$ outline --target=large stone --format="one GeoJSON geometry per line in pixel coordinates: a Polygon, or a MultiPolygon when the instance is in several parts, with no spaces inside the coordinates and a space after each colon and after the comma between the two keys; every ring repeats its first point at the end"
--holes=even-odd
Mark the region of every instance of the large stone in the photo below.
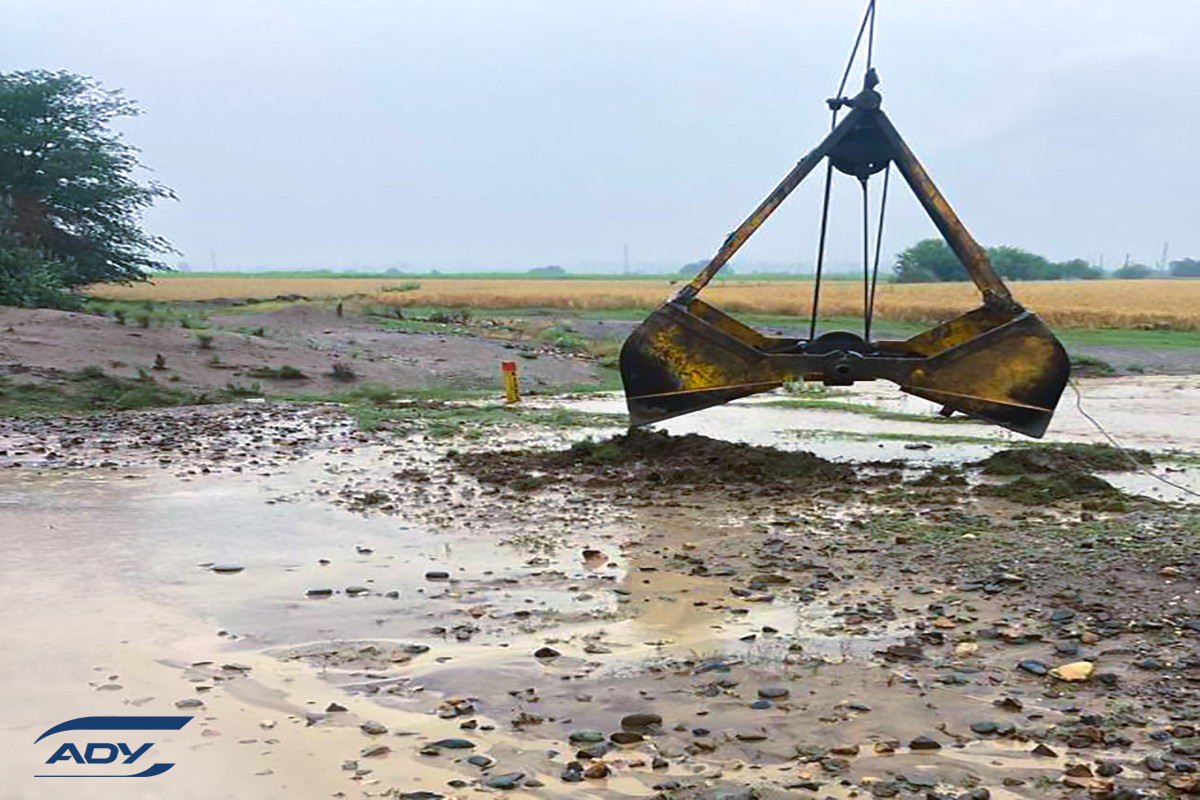
{"type": "Polygon", "coordinates": [[[1093,663],[1086,661],[1081,661],[1059,666],[1051,670],[1051,675],[1057,679],[1068,682],[1081,682],[1089,680],[1093,673],[1095,668],[1093,663]]]}
{"type": "Polygon", "coordinates": [[[448,738],[433,742],[430,746],[442,749],[470,749],[476,746],[472,741],[460,738],[448,738]]]}
{"type": "Polygon", "coordinates": [[[661,715],[648,712],[627,715],[621,719],[621,727],[628,730],[641,730],[662,724],[662,719],[661,715]]]}
{"type": "Polygon", "coordinates": [[[523,773],[517,772],[513,772],[489,777],[486,782],[486,785],[491,788],[505,790],[516,789],[521,783],[525,777],[523,773]]]}

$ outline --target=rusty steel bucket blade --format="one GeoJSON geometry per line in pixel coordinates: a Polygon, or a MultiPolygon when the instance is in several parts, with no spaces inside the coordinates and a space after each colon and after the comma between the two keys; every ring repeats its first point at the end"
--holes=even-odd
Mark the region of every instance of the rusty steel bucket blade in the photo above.
{"type": "MultiPolygon", "coordinates": [[[[763,354],[732,331],[723,331],[668,302],[652,313],[624,342],[620,356],[620,368],[632,426],[640,426],[726,403],[736,399],[777,388],[783,380],[773,375],[763,354]]],[[[746,327],[746,338],[758,335],[746,327]]]]}
{"type": "Polygon", "coordinates": [[[945,407],[1036,438],[1043,436],[1069,378],[1069,359],[1061,344],[1041,319],[1031,312],[1022,312],[1009,320],[928,356],[920,369],[914,370],[910,378],[900,383],[902,390],[941,404],[945,407]]]}

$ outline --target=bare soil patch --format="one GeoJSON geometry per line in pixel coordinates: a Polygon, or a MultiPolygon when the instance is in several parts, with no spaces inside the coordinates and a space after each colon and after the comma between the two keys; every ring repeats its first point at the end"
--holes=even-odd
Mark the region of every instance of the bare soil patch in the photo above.
{"type": "MultiPolygon", "coordinates": [[[[333,310],[298,304],[265,314],[213,317],[213,328],[201,330],[170,327],[122,325],[107,317],[73,312],[0,308],[0,367],[23,380],[36,380],[40,372],[70,373],[93,366],[125,379],[148,375],[157,383],[180,390],[209,391],[230,385],[258,382],[264,392],[294,395],[318,395],[341,391],[360,383],[376,383],[399,388],[424,388],[451,385],[461,388],[499,387],[499,362],[515,359],[511,344],[478,336],[388,331],[364,317],[338,316],[333,310]],[[341,381],[333,374],[338,363],[348,370],[341,381]]],[[[520,369],[525,386],[543,389],[600,382],[599,372],[594,360],[547,350],[533,360],[521,359],[520,369]]]]}

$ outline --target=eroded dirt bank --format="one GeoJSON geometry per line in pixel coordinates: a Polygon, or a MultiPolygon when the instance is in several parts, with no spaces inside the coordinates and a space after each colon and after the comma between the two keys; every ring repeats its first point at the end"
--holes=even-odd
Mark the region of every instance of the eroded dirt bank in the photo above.
{"type": "MultiPolygon", "coordinates": [[[[48,797],[33,772],[48,756],[32,739],[57,721],[86,714],[196,714],[194,722],[157,745],[177,764],[147,797],[635,797],[943,797],[1176,796],[1196,792],[1200,756],[1200,519],[1193,507],[1139,499],[1116,490],[1111,453],[1083,448],[983,457],[1006,446],[1002,441],[960,460],[847,462],[708,440],[517,426],[490,437],[363,434],[333,406],[250,404],[5,425],[0,433],[0,498],[7,544],[0,561],[17,591],[0,610],[10,655],[0,666],[7,701],[3,767],[11,797],[48,797]]],[[[128,796],[120,781],[74,781],[80,797],[128,796]]]]}

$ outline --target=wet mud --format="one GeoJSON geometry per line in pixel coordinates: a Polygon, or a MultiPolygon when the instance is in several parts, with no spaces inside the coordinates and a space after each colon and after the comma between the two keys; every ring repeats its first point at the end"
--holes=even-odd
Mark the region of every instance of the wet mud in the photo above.
{"type": "Polygon", "coordinates": [[[1015,476],[1063,472],[1120,471],[1138,470],[1154,464],[1153,454],[1144,450],[1119,448],[1108,445],[1058,444],[1044,447],[1029,447],[1002,450],[994,453],[978,464],[987,475],[1015,476]]]}
{"type": "Polygon", "coordinates": [[[662,485],[705,486],[739,484],[821,486],[852,479],[853,469],[803,451],[783,451],[769,447],[727,442],[695,434],[676,436],[647,429],[632,429],[625,433],[598,440],[581,440],[562,450],[509,450],[480,453],[457,453],[451,457],[455,464],[484,483],[535,487],[561,481],[597,486],[662,485]]]}
{"type": "MultiPolygon", "coordinates": [[[[15,796],[37,796],[31,741],[53,723],[86,713],[191,713],[195,722],[157,745],[178,764],[159,786],[172,797],[781,797],[1177,797],[1200,791],[1200,519],[1194,506],[1112,495],[1110,464],[1050,454],[1018,474],[991,474],[975,449],[957,461],[835,461],[809,453],[685,436],[514,427],[493,439],[364,434],[330,408],[248,405],[97,420],[8,425],[0,443],[0,499],[9,544],[0,563],[22,588],[0,611],[13,657],[0,666],[8,697],[5,749],[25,757],[3,767],[15,796]],[[1078,474],[1095,478],[1065,493],[1022,497],[993,490],[1078,474]]],[[[120,782],[99,782],[82,796],[124,797],[120,782]]]]}

